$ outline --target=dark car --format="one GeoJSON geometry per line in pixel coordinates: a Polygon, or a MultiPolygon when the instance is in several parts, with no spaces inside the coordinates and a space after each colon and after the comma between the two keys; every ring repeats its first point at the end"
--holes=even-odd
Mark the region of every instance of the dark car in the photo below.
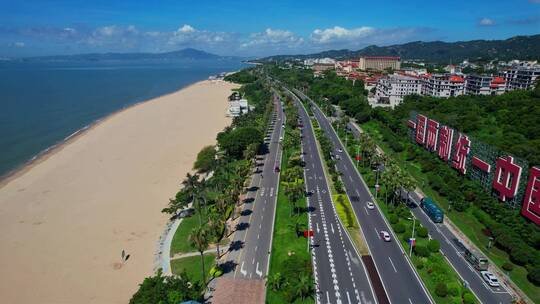
{"type": "Polygon", "coordinates": [[[275,167],[275,172],[280,172],[280,168],[279,167],[275,167]]]}

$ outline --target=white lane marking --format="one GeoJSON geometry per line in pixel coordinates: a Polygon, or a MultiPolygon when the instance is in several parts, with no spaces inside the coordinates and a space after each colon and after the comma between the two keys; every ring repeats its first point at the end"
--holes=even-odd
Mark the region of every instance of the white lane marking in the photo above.
{"type": "Polygon", "coordinates": [[[378,238],[380,239],[379,233],[378,232],[376,228],[374,228],[375,231],[378,238]]]}
{"type": "Polygon", "coordinates": [[[392,261],[390,257],[388,257],[389,260],[395,272],[397,273],[397,269],[395,267],[393,262],[392,261]]]}
{"type": "Polygon", "coordinates": [[[413,304],[412,300],[409,298],[408,299],[410,304],[413,304]]]}
{"type": "Polygon", "coordinates": [[[364,206],[365,211],[368,216],[369,214],[369,213],[366,207],[364,206]]]}
{"type": "Polygon", "coordinates": [[[318,234],[320,231],[318,223],[316,223],[316,228],[318,234]]]}
{"type": "Polygon", "coordinates": [[[258,232],[257,237],[258,240],[260,238],[260,234],[258,232]]]}
{"type": "Polygon", "coordinates": [[[246,276],[247,272],[247,271],[243,269],[244,263],[244,261],[242,261],[240,272],[242,273],[242,275],[246,276]]]}
{"type": "Polygon", "coordinates": [[[262,272],[263,271],[259,270],[259,262],[257,262],[256,267],[256,274],[260,277],[262,277],[262,272]]]}
{"type": "Polygon", "coordinates": [[[255,260],[255,258],[252,259],[252,264],[254,264],[255,260]]]}
{"type": "Polygon", "coordinates": [[[330,300],[329,294],[327,290],[326,295],[327,299],[327,303],[331,304],[329,303],[331,303],[330,300]]]}
{"type": "Polygon", "coordinates": [[[349,304],[352,304],[349,293],[348,292],[347,290],[346,293],[348,301],[349,304]]]}
{"type": "Polygon", "coordinates": [[[331,224],[331,228],[333,235],[335,233],[334,228],[332,223],[329,224],[331,224]]]}

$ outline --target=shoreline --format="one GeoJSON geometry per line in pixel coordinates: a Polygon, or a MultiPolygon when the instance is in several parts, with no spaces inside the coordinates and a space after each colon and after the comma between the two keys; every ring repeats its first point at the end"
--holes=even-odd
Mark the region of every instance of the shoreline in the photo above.
{"type": "Polygon", "coordinates": [[[200,80],[169,93],[127,106],[103,117],[69,135],[65,139],[43,151],[0,181],[0,240],[3,244],[0,254],[0,267],[13,276],[0,278],[4,299],[14,303],[25,303],[39,299],[45,303],[69,303],[75,301],[86,303],[124,303],[129,300],[144,278],[155,273],[156,260],[162,235],[169,227],[170,219],[160,212],[170,197],[174,196],[184,175],[191,170],[198,152],[202,147],[215,143],[216,134],[232,122],[226,117],[227,97],[238,85],[221,80],[200,80]],[[32,284],[33,290],[21,296],[15,291],[22,284],[32,284]],[[131,257],[127,263],[121,262],[119,257],[124,248],[131,257]],[[92,288],[88,285],[89,281],[95,282],[92,288]]]}
{"type": "Polygon", "coordinates": [[[174,91],[153,97],[143,101],[139,101],[133,104],[125,106],[106,115],[101,118],[97,119],[77,130],[63,139],[58,141],[52,145],[32,156],[32,158],[17,166],[15,168],[0,176],[0,189],[7,185],[12,181],[20,177],[37,165],[48,159],[55,154],[63,150],[68,145],[74,142],[82,136],[109,120],[125,111],[136,107],[146,103],[154,101],[160,98],[174,94],[180,91],[204,82],[215,82],[219,81],[228,82],[223,80],[210,80],[206,79],[204,80],[200,80],[180,88],[174,91]]]}

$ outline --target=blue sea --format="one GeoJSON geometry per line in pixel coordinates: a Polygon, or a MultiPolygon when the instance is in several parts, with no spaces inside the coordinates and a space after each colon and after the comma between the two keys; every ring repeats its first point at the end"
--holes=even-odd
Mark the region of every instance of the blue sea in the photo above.
{"type": "Polygon", "coordinates": [[[90,62],[0,62],[0,176],[5,175],[30,161],[53,146],[61,143],[69,137],[107,115],[139,102],[172,92],[195,82],[206,79],[210,76],[224,72],[237,70],[245,66],[242,62],[217,60],[207,61],[153,61],[146,60],[142,61],[90,62]]]}

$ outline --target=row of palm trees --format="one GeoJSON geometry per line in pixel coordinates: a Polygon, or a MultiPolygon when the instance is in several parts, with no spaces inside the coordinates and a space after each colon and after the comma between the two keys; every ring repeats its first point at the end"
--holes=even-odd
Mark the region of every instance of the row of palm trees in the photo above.
{"type": "MultiPolygon", "coordinates": [[[[377,146],[373,139],[365,133],[361,133],[358,139],[351,139],[348,146],[354,148],[359,152],[363,167],[369,166],[371,168],[384,168],[381,173],[379,182],[384,185],[385,191],[385,204],[390,199],[393,204],[396,198],[396,194],[399,190],[404,189],[408,193],[416,188],[416,182],[409,174],[402,170],[398,164],[391,158],[377,149],[377,146]]],[[[347,124],[343,122],[339,122],[340,127],[347,124]]],[[[344,136],[350,136],[347,132],[344,136]]]]}
{"type": "Polygon", "coordinates": [[[206,274],[206,270],[204,260],[204,252],[207,250],[211,243],[215,243],[217,260],[221,257],[220,247],[220,243],[227,234],[228,230],[227,221],[232,217],[237,217],[240,203],[245,181],[250,169],[250,162],[237,161],[239,162],[218,163],[212,177],[207,179],[202,177],[198,174],[194,174],[188,173],[182,183],[182,190],[188,193],[187,198],[187,202],[177,202],[185,207],[190,202],[195,209],[199,220],[199,226],[193,229],[188,238],[191,245],[199,252],[201,259],[201,267],[203,282],[205,282],[206,274]]]}

